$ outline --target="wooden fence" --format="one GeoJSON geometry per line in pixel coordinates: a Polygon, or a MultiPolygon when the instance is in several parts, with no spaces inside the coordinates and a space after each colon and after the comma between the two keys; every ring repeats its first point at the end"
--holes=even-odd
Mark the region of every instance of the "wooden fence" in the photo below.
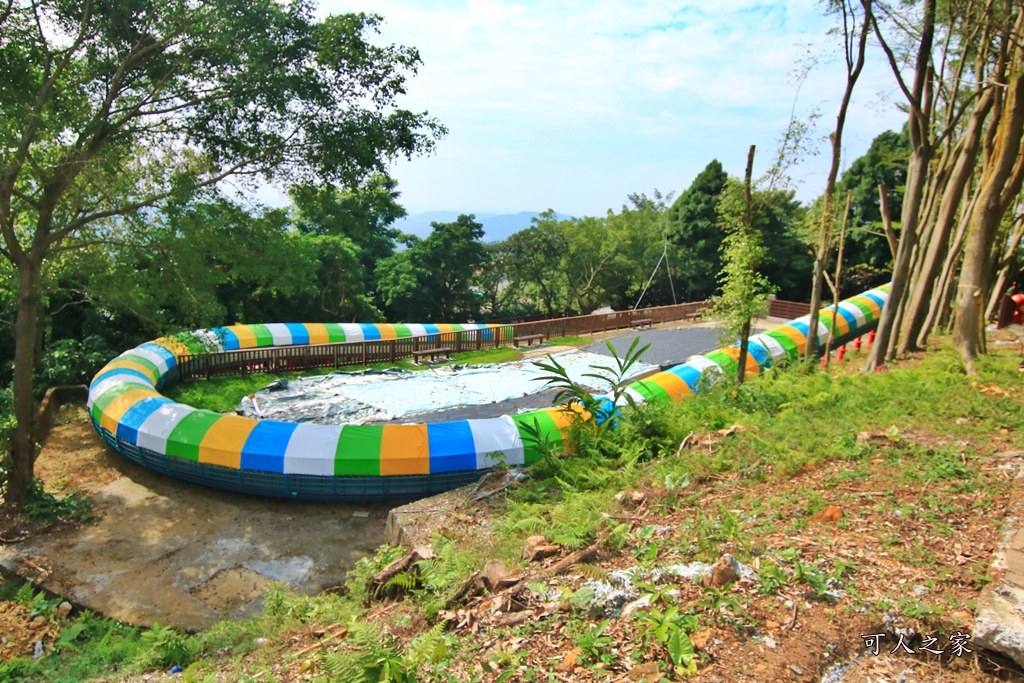
{"type": "MultiPolygon", "coordinates": [[[[542,334],[547,338],[584,335],[631,327],[638,321],[648,321],[653,324],[701,317],[709,305],[708,301],[681,304],[602,314],[568,317],[504,325],[499,327],[422,335],[398,339],[348,342],[328,344],[260,348],[181,356],[177,365],[161,378],[161,386],[176,382],[222,375],[241,375],[261,372],[277,373],[385,362],[391,363],[410,357],[416,352],[450,348],[455,353],[508,346],[518,337],[542,334]]],[[[769,308],[770,315],[784,315],[788,305],[804,308],[793,317],[806,314],[807,304],[772,301],[769,308]]]]}

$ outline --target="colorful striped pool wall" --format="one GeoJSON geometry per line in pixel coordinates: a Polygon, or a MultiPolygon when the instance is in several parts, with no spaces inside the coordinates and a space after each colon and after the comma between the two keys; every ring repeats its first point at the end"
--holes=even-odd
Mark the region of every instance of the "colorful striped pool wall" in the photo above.
{"type": "MultiPolygon", "coordinates": [[[[558,447],[567,434],[575,413],[560,407],[495,418],[412,424],[354,425],[324,425],[257,420],[208,411],[173,402],[157,390],[188,349],[180,340],[164,337],[126,351],[103,367],[92,380],[87,404],[95,428],[111,446],[135,462],[177,478],[224,490],[286,498],[332,500],[363,500],[419,497],[476,481],[481,473],[499,463],[512,466],[528,464],[540,458],[536,435],[558,447]]],[[[500,326],[464,324],[275,323],[231,326],[193,332],[191,336],[216,352],[275,346],[293,346],[408,337],[464,329],[492,330],[500,326]]],[[[703,373],[734,375],[739,349],[734,345],[698,357],[628,385],[627,390],[636,401],[679,401],[698,391],[703,373]]],[[[806,316],[750,337],[747,375],[757,375],[780,361],[800,359],[808,341],[810,317],[806,316]]],[[[836,346],[875,328],[889,292],[888,284],[841,302],[836,313],[836,346]]],[[[822,310],[817,333],[820,348],[824,347],[832,321],[831,307],[822,310]]]]}

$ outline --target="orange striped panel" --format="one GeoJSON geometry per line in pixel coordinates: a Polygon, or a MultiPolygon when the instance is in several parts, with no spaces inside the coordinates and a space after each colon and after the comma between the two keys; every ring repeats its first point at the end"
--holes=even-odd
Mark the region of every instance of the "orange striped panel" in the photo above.
{"type": "Polygon", "coordinates": [[[798,353],[802,354],[805,352],[807,344],[807,339],[805,335],[798,330],[788,325],[782,325],[771,330],[786,335],[797,347],[798,353]]]}
{"type": "Polygon", "coordinates": [[[239,344],[239,349],[249,349],[258,347],[258,341],[254,332],[246,325],[232,325],[225,328],[232,332],[238,338],[239,344]]]}
{"type": "Polygon", "coordinates": [[[856,302],[868,306],[871,310],[875,319],[879,319],[881,315],[881,308],[876,301],[869,297],[862,295],[858,295],[847,300],[850,302],[856,302]]]}
{"type": "Polygon", "coordinates": [[[835,330],[833,334],[837,337],[847,335],[850,331],[850,324],[841,311],[823,310],[820,315],[827,325],[832,326],[833,312],[835,315],[835,330]]]}
{"type": "Polygon", "coordinates": [[[558,407],[553,408],[549,408],[544,411],[550,416],[564,438],[567,434],[569,429],[573,423],[576,413],[569,409],[565,409],[558,407]]]}
{"type": "Polygon", "coordinates": [[[225,415],[215,422],[206,433],[199,446],[198,462],[218,465],[236,469],[240,468],[241,451],[252,430],[256,427],[259,421],[234,415],[225,415]]]}
{"type": "Polygon", "coordinates": [[[383,425],[380,452],[380,472],[381,476],[398,475],[421,475],[430,474],[430,460],[427,424],[406,424],[402,425],[383,425]]]}
{"type": "Polygon", "coordinates": [[[153,390],[140,387],[139,389],[127,391],[113,399],[103,410],[100,425],[112,434],[116,434],[119,421],[129,409],[144,399],[150,397],[161,397],[161,394],[153,390]]]}
{"type": "Polygon", "coordinates": [[[385,340],[396,339],[398,335],[393,324],[380,323],[376,325],[379,332],[381,340],[385,340]]]}
{"type": "Polygon", "coordinates": [[[451,324],[436,323],[436,327],[440,333],[448,333],[453,332],[453,328],[451,324]]]}
{"type": "Polygon", "coordinates": [[[309,336],[309,344],[312,345],[329,343],[329,334],[324,324],[320,323],[305,323],[304,325],[309,336]]]}
{"type": "Polygon", "coordinates": [[[644,379],[647,382],[654,382],[670,395],[673,401],[677,401],[684,397],[690,396],[693,392],[683,379],[673,373],[667,372],[660,372],[644,379]]]}
{"type": "MultiPolygon", "coordinates": [[[[760,370],[756,358],[748,351],[746,358],[746,363],[745,376],[760,375],[760,370]]],[[[719,350],[720,351],[738,362],[740,351],[740,346],[730,346],[719,350]]]]}

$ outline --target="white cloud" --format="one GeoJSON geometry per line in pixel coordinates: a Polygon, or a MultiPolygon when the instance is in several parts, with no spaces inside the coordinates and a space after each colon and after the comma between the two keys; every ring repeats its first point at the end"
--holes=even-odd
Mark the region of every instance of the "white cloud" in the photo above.
{"type": "MultiPolygon", "coordinates": [[[[738,174],[748,145],[756,142],[765,161],[788,120],[796,89],[788,77],[811,44],[828,45],[828,21],[819,16],[819,4],[813,0],[758,2],[754,0],[682,1],[581,0],[521,2],[506,0],[323,0],[320,13],[367,11],[385,16],[381,41],[416,46],[424,61],[418,75],[411,79],[402,107],[430,111],[452,130],[434,156],[396,164],[395,172],[409,210],[509,211],[552,207],[567,213],[601,215],[607,207],[619,207],[629,193],[654,189],[681,191],[713,157],[738,174]]],[[[872,108],[878,90],[888,88],[883,62],[870,64],[850,118],[848,138],[851,154],[860,154],[878,132],[903,123],[893,107],[883,111],[872,108]]],[[[840,65],[820,66],[803,87],[796,112],[803,114],[820,104],[824,127],[831,126],[844,82],[840,65]]],[[[808,187],[801,195],[814,196],[818,189],[808,187]]]]}

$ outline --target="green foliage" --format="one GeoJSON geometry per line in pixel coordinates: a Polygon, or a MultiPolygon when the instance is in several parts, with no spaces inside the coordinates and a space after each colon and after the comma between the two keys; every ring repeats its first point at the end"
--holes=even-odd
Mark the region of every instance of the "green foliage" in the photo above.
{"type": "Polygon", "coordinates": [[[584,662],[593,663],[599,662],[606,666],[612,665],[617,657],[610,650],[615,643],[615,639],[605,633],[611,621],[606,619],[597,624],[590,623],[585,625],[580,624],[571,630],[570,637],[578,648],[582,651],[584,662]]]}
{"type": "Polygon", "coordinates": [[[718,204],[728,178],[721,163],[717,159],[711,161],[704,170],[695,177],[689,188],[682,192],[668,212],[669,237],[680,249],[677,270],[687,289],[686,301],[697,301],[710,298],[717,288],[716,275],[720,270],[720,247],[724,234],[719,226],[718,213],[718,204]]]}
{"type": "Polygon", "coordinates": [[[76,492],[72,492],[60,497],[45,491],[42,480],[37,478],[32,481],[28,498],[25,502],[25,511],[28,516],[34,519],[76,521],[87,521],[93,518],[91,507],[91,501],[84,495],[76,492]]]}
{"type": "Polygon", "coordinates": [[[767,253],[760,230],[744,224],[743,187],[736,181],[729,181],[718,208],[726,237],[722,240],[723,263],[719,278],[722,293],[715,301],[712,314],[725,330],[723,339],[730,341],[749,333],[750,321],[764,310],[768,296],[774,290],[768,280],[758,270],[767,253]]]}
{"type": "Polygon", "coordinates": [[[141,633],[140,639],[149,649],[148,657],[153,665],[162,667],[178,665],[184,667],[192,660],[196,653],[196,644],[188,635],[180,631],[163,626],[157,622],[150,628],[141,633]]]}
{"type": "Polygon", "coordinates": [[[448,648],[443,635],[444,624],[439,625],[414,639],[405,651],[394,637],[381,631],[378,626],[365,622],[353,621],[349,626],[348,647],[336,653],[326,654],[322,664],[333,680],[372,683],[417,683],[417,672],[421,667],[438,663],[448,657],[448,648]]]}
{"type": "Polygon", "coordinates": [[[597,418],[594,423],[600,429],[609,429],[616,424],[617,407],[624,401],[631,407],[636,407],[636,400],[624,390],[629,383],[627,376],[630,370],[650,347],[650,343],[638,349],[640,338],[638,335],[633,341],[624,356],[620,357],[610,341],[605,342],[612,356],[613,365],[591,365],[592,372],[583,373],[583,377],[589,377],[609,386],[608,397],[595,397],[589,390],[572,380],[565,368],[551,355],[547,356],[548,362],[534,360],[533,365],[548,373],[534,380],[545,382],[543,389],[557,389],[552,401],[554,406],[566,402],[578,404],[582,409],[574,412],[580,422],[588,422],[591,417],[597,418]]]}
{"type": "Polygon", "coordinates": [[[388,319],[394,322],[419,320],[441,322],[475,318],[479,315],[480,301],[473,289],[477,279],[476,272],[485,264],[487,255],[482,243],[483,229],[472,214],[459,216],[453,223],[432,223],[432,233],[423,240],[408,235],[405,242],[409,248],[380,261],[376,266],[376,285],[388,319]]]}
{"type": "Polygon", "coordinates": [[[76,384],[87,384],[98,370],[118,353],[107,344],[106,340],[97,335],[90,335],[82,339],[61,339],[50,343],[43,358],[40,381],[47,386],[60,386],[76,384]]]}

